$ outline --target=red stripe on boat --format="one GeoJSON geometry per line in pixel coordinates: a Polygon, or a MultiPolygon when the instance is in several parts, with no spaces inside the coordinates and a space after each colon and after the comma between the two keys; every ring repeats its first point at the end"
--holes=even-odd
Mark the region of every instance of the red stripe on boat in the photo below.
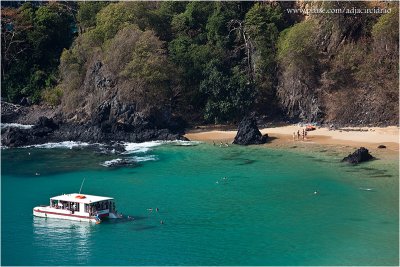
{"type": "Polygon", "coordinates": [[[80,215],[68,214],[53,212],[38,210],[34,210],[35,212],[39,212],[49,214],[61,215],[66,216],[81,218],[92,219],[94,219],[94,217],[84,216],[80,215]]]}

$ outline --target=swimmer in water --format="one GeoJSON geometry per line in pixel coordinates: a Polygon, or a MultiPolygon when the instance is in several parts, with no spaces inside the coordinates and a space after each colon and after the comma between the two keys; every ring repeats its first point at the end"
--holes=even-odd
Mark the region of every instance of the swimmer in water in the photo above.
{"type": "Polygon", "coordinates": [[[159,208],[156,208],[156,212],[160,211],[159,210],[159,208]]]}
{"type": "Polygon", "coordinates": [[[163,219],[162,221],[161,219],[160,224],[164,224],[163,219]]]}
{"type": "Polygon", "coordinates": [[[154,210],[151,208],[146,209],[151,212],[154,210]]]}
{"type": "Polygon", "coordinates": [[[38,176],[41,174],[37,172],[36,171],[35,175],[38,176]]]}
{"type": "Polygon", "coordinates": [[[316,195],[320,193],[318,191],[314,191],[314,195],[316,195]]]}

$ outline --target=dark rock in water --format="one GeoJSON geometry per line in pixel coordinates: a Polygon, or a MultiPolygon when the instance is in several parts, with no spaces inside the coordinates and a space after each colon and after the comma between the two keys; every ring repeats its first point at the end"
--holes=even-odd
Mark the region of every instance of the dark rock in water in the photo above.
{"type": "MultiPolygon", "coordinates": [[[[2,145],[10,147],[15,147],[36,144],[53,141],[53,139],[47,137],[52,135],[53,132],[59,128],[59,125],[54,122],[53,120],[46,117],[40,117],[37,123],[31,129],[9,128],[3,133],[1,139],[2,145]]],[[[56,140],[54,141],[64,141],[66,140],[56,140]]]]}
{"type": "Polygon", "coordinates": [[[383,149],[387,147],[384,145],[379,145],[378,147],[379,149],[383,149]]]}
{"type": "Polygon", "coordinates": [[[342,159],[342,162],[348,162],[352,164],[356,164],[370,160],[374,158],[369,152],[368,149],[364,148],[365,147],[360,147],[360,148],[351,154],[350,154],[346,157],[342,159]]]}
{"type": "Polygon", "coordinates": [[[262,135],[257,126],[257,124],[256,120],[254,116],[248,116],[243,119],[240,123],[238,127],[238,131],[233,142],[235,144],[243,145],[260,144],[266,143],[268,136],[267,134],[263,135],[262,135]]]}
{"type": "Polygon", "coordinates": [[[111,167],[115,168],[127,166],[134,166],[139,165],[136,162],[130,159],[116,159],[114,160],[107,161],[104,163],[100,165],[102,165],[106,167],[111,167]]]}
{"type": "Polygon", "coordinates": [[[17,147],[25,145],[28,140],[29,136],[29,130],[25,129],[16,128],[10,127],[3,133],[1,138],[2,140],[2,146],[13,147],[17,147]]]}

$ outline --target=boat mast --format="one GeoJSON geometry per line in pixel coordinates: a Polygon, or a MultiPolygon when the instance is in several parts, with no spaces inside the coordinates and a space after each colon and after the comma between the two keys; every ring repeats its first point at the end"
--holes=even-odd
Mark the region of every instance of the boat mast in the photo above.
{"type": "Polygon", "coordinates": [[[86,178],[84,178],[81,185],[79,192],[80,195],[81,191],[81,190],[83,186],[85,179],[86,178]]]}

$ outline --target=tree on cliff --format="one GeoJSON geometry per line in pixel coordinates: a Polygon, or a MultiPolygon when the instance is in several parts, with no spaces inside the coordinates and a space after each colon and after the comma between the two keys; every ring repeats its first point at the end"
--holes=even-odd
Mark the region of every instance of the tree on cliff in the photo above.
{"type": "Polygon", "coordinates": [[[73,18],[69,9],[64,5],[55,3],[51,3],[37,7],[29,3],[25,3],[17,9],[13,8],[2,8],[2,30],[1,34],[2,40],[2,96],[11,101],[17,101],[24,96],[30,96],[34,102],[40,101],[41,95],[41,91],[47,87],[53,86],[56,82],[56,74],[60,55],[63,49],[69,47],[72,41],[73,35],[73,18]]]}

